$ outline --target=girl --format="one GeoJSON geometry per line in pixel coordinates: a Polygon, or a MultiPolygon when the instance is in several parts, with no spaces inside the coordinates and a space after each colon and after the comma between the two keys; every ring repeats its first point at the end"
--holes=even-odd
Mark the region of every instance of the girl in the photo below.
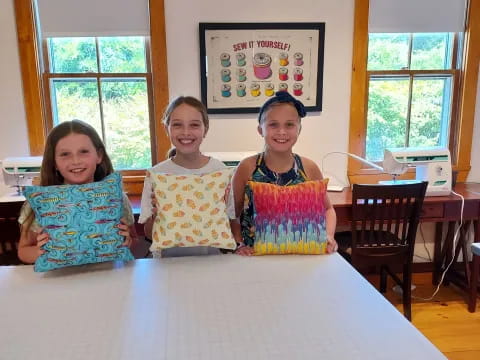
{"type": "MultiPolygon", "coordinates": [[[[57,125],[47,137],[40,175],[40,185],[45,186],[67,184],[84,184],[101,180],[113,172],[113,168],[102,141],[93,127],[81,120],[72,120],[57,125]]],[[[18,251],[19,258],[26,263],[34,263],[43,252],[42,247],[49,239],[49,235],[40,227],[28,202],[24,202],[18,222],[22,225],[18,251]]],[[[136,238],[136,234],[132,212],[128,199],[124,194],[123,209],[124,213],[119,226],[119,234],[125,237],[125,242],[121,245],[130,247],[136,238]]]]}
{"type": "MultiPolygon", "coordinates": [[[[265,152],[246,158],[239,165],[233,179],[233,188],[235,201],[236,213],[241,215],[241,235],[235,239],[239,245],[236,252],[241,255],[250,255],[254,253],[253,246],[255,239],[251,230],[254,226],[253,217],[253,205],[250,200],[248,208],[244,209],[244,201],[245,197],[251,198],[251,192],[245,189],[248,180],[253,180],[258,182],[273,183],[280,185],[292,185],[311,180],[321,180],[323,177],[317,165],[311,160],[293,153],[292,148],[295,144],[301,129],[301,120],[306,114],[303,104],[285,91],[275,93],[274,97],[270,98],[260,109],[258,131],[265,140],[265,152]]],[[[326,213],[325,211],[327,238],[327,252],[331,253],[337,249],[337,245],[334,236],[336,224],[336,214],[327,196],[325,195],[326,213]]]]}
{"type": "MultiPolygon", "coordinates": [[[[219,160],[203,155],[200,151],[200,146],[209,129],[209,120],[205,106],[196,98],[188,96],[180,96],[171,102],[165,111],[163,118],[163,123],[173,146],[168,155],[168,159],[156,165],[150,170],[154,173],[165,173],[177,175],[195,174],[196,175],[208,173],[223,169],[225,165],[219,160]]],[[[145,177],[141,203],[141,212],[138,223],[143,223],[146,237],[151,239],[153,222],[157,211],[155,199],[152,190],[152,183],[149,177],[145,177]]],[[[197,255],[217,254],[221,252],[218,248],[208,247],[182,247],[166,249],[153,253],[153,257],[167,257],[197,255]]],[[[229,198],[227,209],[230,218],[235,219],[233,198],[229,198]]],[[[239,231],[239,224],[231,222],[232,231],[239,231]]]]}

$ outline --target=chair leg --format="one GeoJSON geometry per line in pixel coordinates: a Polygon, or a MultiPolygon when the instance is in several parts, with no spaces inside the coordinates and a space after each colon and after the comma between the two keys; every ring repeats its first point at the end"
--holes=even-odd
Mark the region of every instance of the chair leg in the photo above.
{"type": "Polygon", "coordinates": [[[480,256],[474,255],[473,254],[473,259],[472,270],[470,280],[470,288],[469,301],[468,308],[469,312],[475,312],[476,308],[477,292],[478,280],[480,269],[480,256]]]}
{"type": "Polygon", "coordinates": [[[386,292],[387,284],[387,272],[384,266],[382,264],[380,267],[380,291],[381,293],[385,293],[386,292]]]}
{"type": "Polygon", "coordinates": [[[410,322],[411,320],[411,292],[412,274],[411,269],[412,268],[407,265],[404,266],[403,277],[403,289],[402,287],[403,293],[403,301],[404,315],[410,322]]]}

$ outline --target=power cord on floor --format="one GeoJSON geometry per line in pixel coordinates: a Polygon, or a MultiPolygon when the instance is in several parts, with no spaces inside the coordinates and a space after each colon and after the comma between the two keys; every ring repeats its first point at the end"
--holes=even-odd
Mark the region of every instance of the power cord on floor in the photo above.
{"type": "Polygon", "coordinates": [[[424,298],[415,296],[412,296],[413,299],[425,301],[431,301],[435,297],[439,290],[444,280],[446,274],[449,269],[453,263],[455,256],[456,247],[458,242],[458,238],[460,230],[463,225],[463,220],[464,206],[465,200],[463,196],[457,193],[452,190],[451,193],[461,198],[461,206],[460,223],[454,234],[452,252],[452,258],[451,260],[442,273],[439,283],[436,288],[432,295],[428,298],[424,298]]]}

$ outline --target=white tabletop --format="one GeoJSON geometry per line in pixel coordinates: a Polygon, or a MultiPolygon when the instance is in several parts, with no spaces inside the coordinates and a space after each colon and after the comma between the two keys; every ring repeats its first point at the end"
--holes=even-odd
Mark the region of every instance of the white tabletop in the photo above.
{"type": "Polygon", "coordinates": [[[84,360],[157,359],[226,360],[239,359],[303,359],[446,359],[443,355],[380,294],[339,256],[335,254],[322,256],[283,256],[243,257],[231,255],[138,260],[127,265],[107,263],[64,269],[42,274],[34,273],[31,266],[0,267],[0,359],[80,359],[84,360]]]}

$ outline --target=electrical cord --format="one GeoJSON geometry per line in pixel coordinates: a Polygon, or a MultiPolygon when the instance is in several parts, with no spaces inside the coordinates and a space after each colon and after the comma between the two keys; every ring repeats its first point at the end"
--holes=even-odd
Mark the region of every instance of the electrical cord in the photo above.
{"type": "Polygon", "coordinates": [[[426,247],[426,242],[425,237],[423,231],[422,225],[421,222],[419,226],[420,230],[420,234],[422,238],[424,248],[428,256],[428,259],[420,256],[416,255],[417,257],[422,258],[426,260],[429,260],[429,262],[432,262],[432,258],[427,246],[426,247]]]}
{"type": "Polygon", "coordinates": [[[452,254],[452,258],[451,260],[442,273],[439,283],[436,288],[432,295],[428,298],[424,298],[415,296],[412,296],[413,299],[425,301],[431,301],[437,294],[444,280],[446,274],[449,269],[453,263],[455,257],[456,245],[457,247],[459,232],[463,225],[463,220],[464,206],[465,200],[463,196],[457,193],[452,190],[451,193],[461,198],[461,204],[460,223],[454,235],[453,241],[452,254]]]}

